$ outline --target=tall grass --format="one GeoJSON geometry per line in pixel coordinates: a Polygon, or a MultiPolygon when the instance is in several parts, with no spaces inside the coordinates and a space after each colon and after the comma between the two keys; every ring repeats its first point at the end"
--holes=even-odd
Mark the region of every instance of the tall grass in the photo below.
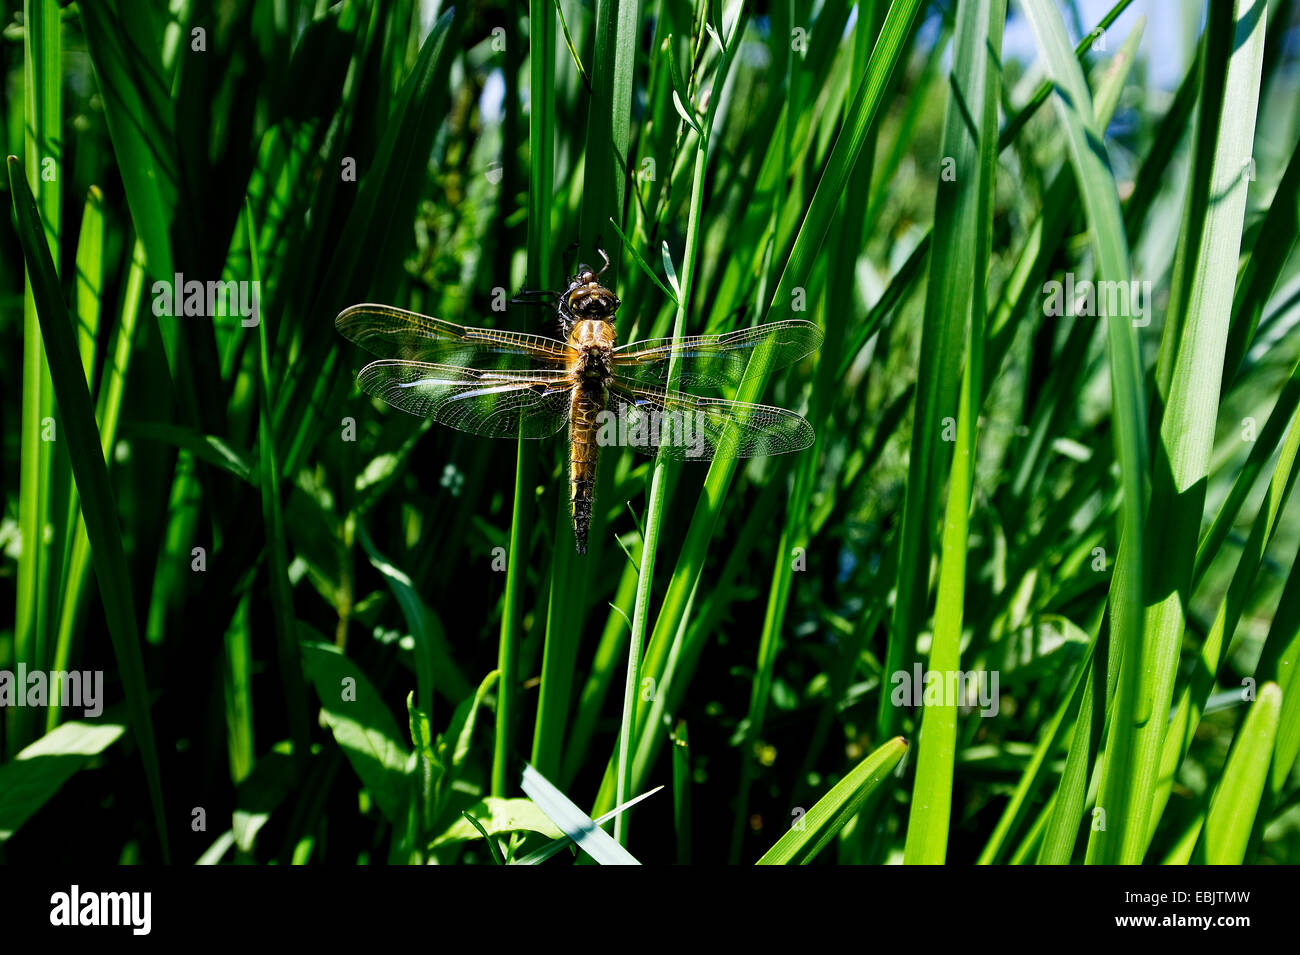
{"type": "Polygon", "coordinates": [[[7,0],[0,50],[11,228],[0,229],[0,448],[3,458],[0,669],[103,671],[106,709],[96,717],[74,699],[0,708],[0,859],[40,860],[65,838],[85,860],[229,863],[584,861],[822,863],[1296,862],[1300,857],[1299,523],[1291,503],[1299,430],[1300,64],[1286,38],[1300,26],[1294,2],[1177,5],[1185,26],[1143,24],[1123,0],[1095,24],[1057,0],[705,2],[697,0],[285,4],[76,4],[7,0]],[[604,448],[587,555],[572,543],[564,441],[491,441],[438,428],[370,401],[351,384],[362,359],[332,326],[348,304],[382,301],[464,323],[554,335],[554,315],[518,292],[555,288],[606,250],[621,340],[716,333],[789,317],[817,322],[826,343],[796,367],[723,395],[800,410],[818,436],[803,455],[679,465],[604,448]],[[258,313],[159,314],[176,278],[260,284],[258,313]],[[1101,315],[1061,305],[1056,286],[1137,281],[1141,296],[1101,315]],[[917,671],[994,676],[954,697],[912,682],[917,671]],[[581,830],[585,810],[625,846],[581,830]]]}

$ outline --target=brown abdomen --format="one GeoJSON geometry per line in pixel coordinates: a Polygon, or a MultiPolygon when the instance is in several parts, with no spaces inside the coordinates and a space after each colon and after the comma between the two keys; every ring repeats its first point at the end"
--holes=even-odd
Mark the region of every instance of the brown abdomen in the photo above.
{"type": "Polygon", "coordinates": [[[570,468],[571,510],[577,553],[586,554],[588,536],[594,499],[599,449],[597,441],[597,416],[604,408],[606,397],[604,387],[598,383],[582,384],[574,389],[571,401],[570,424],[570,468]]]}

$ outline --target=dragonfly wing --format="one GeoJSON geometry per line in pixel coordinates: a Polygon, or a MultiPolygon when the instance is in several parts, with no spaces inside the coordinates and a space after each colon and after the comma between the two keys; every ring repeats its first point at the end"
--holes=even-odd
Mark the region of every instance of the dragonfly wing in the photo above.
{"type": "Polygon", "coordinates": [[[667,382],[671,357],[678,356],[681,370],[680,387],[691,390],[710,389],[722,390],[733,388],[744,380],[761,376],[791,364],[818,348],[823,340],[823,333],[815,323],[802,320],[787,320],[718,335],[688,336],[680,339],[675,346],[671,338],[633,342],[616,349],[613,357],[615,375],[634,385],[653,387],[667,382]]]}
{"type": "Polygon", "coordinates": [[[801,451],[811,446],[815,438],[812,426],[800,415],[778,407],[677,393],[668,396],[662,388],[638,387],[615,381],[609,389],[608,408],[614,417],[605,432],[606,444],[624,444],[644,453],[655,454],[661,450],[668,458],[678,460],[710,460],[723,457],[752,457],[801,451]]]}
{"type": "Polygon", "coordinates": [[[502,330],[468,327],[385,305],[362,304],[348,307],[336,317],[336,327],[345,337],[382,358],[500,370],[505,369],[521,370],[539,367],[553,370],[564,368],[576,353],[566,343],[541,336],[502,330]]]}
{"type": "Polygon", "coordinates": [[[525,372],[476,369],[414,361],[382,360],[367,365],[358,375],[358,384],[364,391],[405,412],[430,418],[443,425],[480,436],[542,438],[558,433],[568,421],[573,382],[566,372],[533,370],[525,372]]]}

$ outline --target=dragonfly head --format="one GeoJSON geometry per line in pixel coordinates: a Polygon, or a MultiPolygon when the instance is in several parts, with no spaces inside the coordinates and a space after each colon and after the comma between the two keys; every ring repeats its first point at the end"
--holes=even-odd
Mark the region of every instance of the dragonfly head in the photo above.
{"type": "Polygon", "coordinates": [[[586,265],[580,265],[564,294],[564,299],[573,315],[579,318],[612,322],[620,301],[612,291],[600,284],[599,274],[586,265]]]}

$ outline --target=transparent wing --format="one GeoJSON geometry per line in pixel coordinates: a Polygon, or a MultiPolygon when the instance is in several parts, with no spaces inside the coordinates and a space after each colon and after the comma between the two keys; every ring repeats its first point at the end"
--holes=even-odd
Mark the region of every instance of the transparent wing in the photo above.
{"type": "Polygon", "coordinates": [[[614,351],[614,374],[634,386],[655,386],[667,383],[670,358],[680,355],[681,387],[688,390],[733,388],[745,379],[757,377],[789,365],[818,348],[823,340],[822,330],[812,322],[801,320],[787,320],[720,335],[691,336],[682,338],[675,347],[670,339],[657,339],[628,343],[614,351]]]}
{"type": "Polygon", "coordinates": [[[385,305],[362,304],[349,307],[336,317],[336,327],[345,337],[382,358],[496,369],[563,368],[575,353],[566,343],[541,336],[502,330],[467,327],[385,305]]]}
{"type": "Polygon", "coordinates": [[[615,381],[608,391],[607,424],[598,436],[603,444],[630,446],[643,453],[654,454],[662,447],[666,456],[676,460],[710,460],[716,457],[752,457],[801,451],[811,446],[815,438],[812,426],[800,415],[782,408],[679,393],[669,396],[660,388],[632,387],[615,381]]]}
{"type": "Polygon", "coordinates": [[[358,385],[366,392],[403,411],[430,418],[443,425],[480,436],[540,438],[551,436],[563,428],[568,419],[573,381],[566,373],[541,371],[518,372],[474,369],[412,361],[383,360],[370,363],[358,375],[358,385]]]}

